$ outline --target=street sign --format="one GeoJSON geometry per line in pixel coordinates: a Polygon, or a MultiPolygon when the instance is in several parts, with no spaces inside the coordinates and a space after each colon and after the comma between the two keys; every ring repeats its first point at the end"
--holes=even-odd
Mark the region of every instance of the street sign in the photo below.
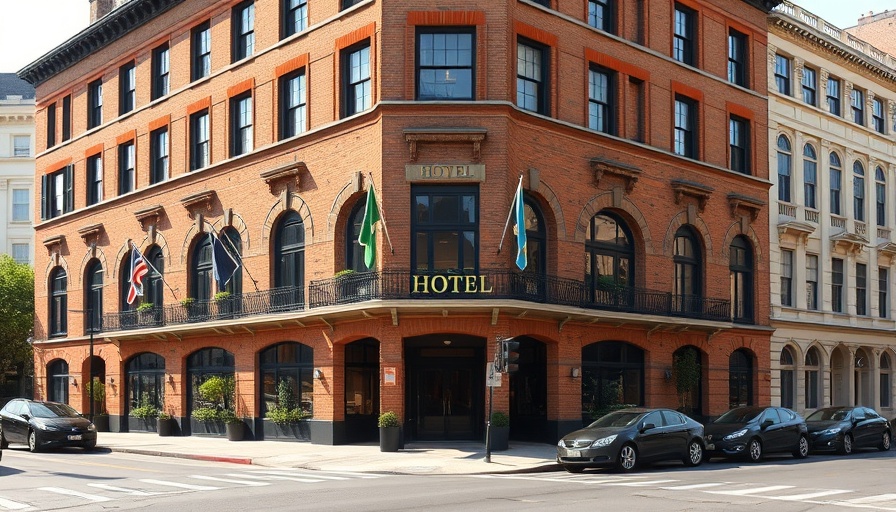
{"type": "Polygon", "coordinates": [[[487,379],[487,387],[501,387],[502,383],[502,374],[496,371],[494,363],[487,363],[486,373],[487,379]]]}

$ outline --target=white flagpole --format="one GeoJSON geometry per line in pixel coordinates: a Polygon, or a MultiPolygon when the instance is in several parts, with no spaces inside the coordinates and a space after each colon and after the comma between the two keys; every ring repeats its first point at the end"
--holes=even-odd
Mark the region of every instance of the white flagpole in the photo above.
{"type": "Polygon", "coordinates": [[[503,228],[502,235],[497,253],[500,254],[509,224],[514,211],[514,207],[518,198],[521,194],[516,193],[522,186],[522,182],[523,176],[521,173],[519,181],[518,188],[514,193],[514,198],[511,204],[508,214],[504,229],[503,228]]]}
{"type": "MultiPolygon", "coordinates": [[[[383,210],[379,203],[379,199],[377,206],[380,216],[380,220],[383,225],[383,230],[387,238],[387,240],[390,246],[390,252],[394,255],[394,249],[391,242],[391,239],[388,232],[386,221],[383,214],[383,210]]],[[[375,195],[377,195],[372,175],[372,173],[368,172],[370,182],[370,186],[373,187],[375,195]]]]}

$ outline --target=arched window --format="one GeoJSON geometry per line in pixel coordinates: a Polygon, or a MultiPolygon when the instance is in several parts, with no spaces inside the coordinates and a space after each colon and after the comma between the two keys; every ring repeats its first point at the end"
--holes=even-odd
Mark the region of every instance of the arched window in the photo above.
{"type": "Polygon", "coordinates": [[[126,395],[128,399],[127,406],[129,411],[147,402],[160,410],[165,410],[165,403],[164,398],[165,390],[164,386],[165,380],[165,359],[158,354],[146,352],[134,356],[126,364],[126,395]]]}
{"type": "Polygon", "coordinates": [[[290,291],[288,297],[284,296],[285,303],[279,306],[284,307],[294,307],[302,304],[304,281],[304,225],[298,213],[294,211],[288,211],[280,220],[277,226],[275,238],[275,248],[274,252],[275,262],[274,278],[276,287],[289,287],[290,291]]]}
{"type": "MultiPolygon", "coordinates": [[[[129,249],[120,263],[119,268],[119,311],[124,312],[134,310],[139,305],[136,301],[132,304],[127,304],[127,299],[130,287],[130,274],[131,270],[130,266],[131,252],[129,249]]],[[[127,322],[130,320],[130,316],[124,315],[122,317],[122,322],[127,322]]]]}
{"type": "Polygon", "coordinates": [[[154,244],[147,252],[145,257],[149,264],[149,270],[144,279],[144,294],[142,302],[152,304],[157,310],[163,306],[164,300],[164,257],[161,248],[154,244]]]}
{"type": "Polygon", "coordinates": [[[291,410],[299,409],[302,415],[309,416],[313,415],[313,363],[313,351],[311,347],[300,343],[292,342],[282,342],[260,351],[259,360],[261,376],[261,389],[262,415],[276,407],[286,408],[291,410]],[[281,403],[285,399],[288,403],[281,403]]]}
{"type": "Polygon", "coordinates": [[[200,234],[195,244],[192,256],[191,276],[190,285],[190,297],[198,301],[209,301],[212,297],[214,293],[214,282],[212,258],[212,242],[210,237],[206,234],[200,234]]]}
{"type": "Polygon", "coordinates": [[[644,351],[636,346],[621,341],[605,341],[587,345],[582,350],[582,409],[583,419],[588,422],[622,405],[640,405],[644,403],[644,351]]]}
{"type": "Polygon", "coordinates": [[[865,195],[865,174],[863,164],[859,161],[855,161],[853,168],[854,176],[853,185],[854,207],[854,218],[858,221],[865,221],[865,205],[864,201],[865,195]]]}
{"type": "Polygon", "coordinates": [[[879,366],[880,372],[880,381],[879,385],[880,401],[879,408],[890,408],[892,404],[891,394],[892,396],[891,381],[892,367],[890,355],[885,352],[881,354],[879,366]]]}
{"type": "Polygon", "coordinates": [[[241,263],[242,251],[242,244],[239,232],[234,227],[226,227],[221,231],[220,240],[224,247],[233,258],[240,265],[225,286],[224,290],[219,290],[228,292],[234,295],[241,295],[243,282],[242,277],[243,268],[241,263]]]}
{"type": "Polygon", "coordinates": [[[676,310],[682,312],[702,312],[702,256],[699,242],[694,230],[689,226],[681,226],[676,233],[674,241],[674,293],[677,304],[676,310]]]}
{"type": "Polygon", "coordinates": [[[805,207],[814,209],[817,208],[816,194],[817,182],[817,155],[813,146],[807,143],[804,147],[803,156],[804,197],[805,207]]]}
{"type": "Polygon", "coordinates": [[[585,256],[586,282],[591,287],[592,300],[596,303],[615,306],[628,305],[631,299],[630,289],[634,286],[634,249],[631,232],[621,217],[609,211],[603,210],[591,219],[585,242],[585,256]]]}
{"type": "Polygon", "coordinates": [[[777,142],[778,192],[778,201],[791,202],[792,151],[790,142],[787,137],[783,135],[779,135],[777,142]]]}
{"type": "Polygon", "coordinates": [[[804,371],[805,405],[807,409],[814,409],[819,407],[820,400],[819,396],[820,390],[819,382],[820,368],[820,361],[817,347],[812,347],[806,352],[804,371]]]}
{"type": "Polygon", "coordinates": [[[99,260],[95,259],[88,263],[85,276],[86,290],[86,311],[84,315],[85,323],[84,327],[86,332],[98,332],[102,331],[103,306],[103,277],[104,271],[99,260]]]}
{"type": "Polygon", "coordinates": [[[753,405],[753,367],[751,354],[744,349],[738,349],[731,353],[729,360],[729,408],[753,405]]]}
{"type": "MultiPolygon", "coordinates": [[[[209,405],[203,404],[198,392],[200,385],[213,376],[229,379],[233,379],[235,369],[233,353],[221,348],[203,348],[187,356],[188,387],[187,392],[187,413],[191,418],[191,432],[202,432],[223,434],[223,431],[209,431],[208,426],[192,417],[192,411],[197,408],[209,405]]],[[[223,407],[230,409],[234,407],[232,396],[225,396],[223,407]]]]}
{"type": "Polygon", "coordinates": [[[882,168],[878,166],[875,171],[876,207],[876,221],[878,226],[886,226],[886,181],[885,174],[882,168]]]}
{"type": "Polygon", "coordinates": [[[47,365],[47,400],[57,402],[68,403],[69,393],[68,395],[69,381],[69,366],[67,362],[58,358],[47,365]]]}
{"type": "Polygon", "coordinates": [[[346,224],[346,232],[345,245],[346,249],[344,269],[351,270],[358,272],[366,272],[374,269],[368,269],[364,261],[364,248],[359,242],[360,231],[365,212],[366,198],[365,194],[353,207],[346,224]]]}
{"type": "Polygon", "coordinates": [[[527,265],[525,271],[543,276],[546,272],[546,236],[544,224],[540,209],[534,199],[528,196],[524,197],[524,215],[527,243],[527,265]]]}
{"type": "Polygon", "coordinates": [[[50,288],[49,321],[49,336],[63,336],[67,334],[67,275],[65,271],[62,267],[57,267],[50,273],[50,288]]]}
{"type": "Polygon", "coordinates": [[[872,387],[873,385],[871,367],[873,365],[865,348],[860,348],[856,350],[854,362],[854,383],[855,381],[854,393],[855,405],[872,406],[872,387]]]}
{"type": "Polygon", "coordinates": [[[747,239],[743,236],[736,236],[732,242],[730,249],[730,271],[733,320],[737,322],[751,323],[753,319],[753,272],[752,249],[747,239]]]}
{"type": "Polygon", "coordinates": [[[793,409],[795,404],[795,390],[794,367],[794,356],[791,348],[785,346],[781,352],[779,363],[780,365],[780,389],[781,401],[780,406],[793,409]]]}
{"type": "Polygon", "coordinates": [[[830,171],[830,203],[831,213],[837,215],[841,215],[841,199],[842,177],[842,168],[841,161],[837,153],[831,152],[829,157],[830,171]]]}

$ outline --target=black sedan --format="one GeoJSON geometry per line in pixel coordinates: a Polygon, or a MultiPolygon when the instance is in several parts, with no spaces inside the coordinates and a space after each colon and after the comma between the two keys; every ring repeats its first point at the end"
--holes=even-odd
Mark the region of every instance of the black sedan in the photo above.
{"type": "Polygon", "coordinates": [[[706,450],[709,457],[721,456],[728,457],[737,456],[746,457],[753,462],[760,461],[765,453],[774,453],[791,452],[796,459],[806,457],[809,452],[808,433],[806,423],[801,416],[789,409],[778,407],[756,407],[748,406],[733,409],[724,414],[712,423],[706,426],[706,450]]]}
{"type": "Polygon", "coordinates": [[[856,448],[870,447],[885,451],[890,449],[892,435],[889,422],[872,409],[864,407],[845,406],[847,407],[830,407],[817,410],[806,419],[811,442],[811,448],[818,451],[835,450],[840,454],[850,454],[856,448]]]}
{"type": "Polygon", "coordinates": [[[601,417],[587,427],[564,436],[558,443],[557,462],[570,472],[576,473],[590,467],[614,467],[626,472],[634,470],[638,464],[668,460],[682,460],[686,465],[697,466],[702,462],[704,450],[703,425],[683,414],[669,409],[636,409],[632,408],[614,412],[601,417]]]}
{"type": "Polygon", "coordinates": [[[6,447],[10,443],[26,443],[30,451],[35,452],[45,448],[67,446],[77,446],[89,449],[96,447],[97,435],[95,426],[71,407],[63,403],[34,401],[25,399],[16,399],[7,403],[0,411],[0,445],[6,447]]]}

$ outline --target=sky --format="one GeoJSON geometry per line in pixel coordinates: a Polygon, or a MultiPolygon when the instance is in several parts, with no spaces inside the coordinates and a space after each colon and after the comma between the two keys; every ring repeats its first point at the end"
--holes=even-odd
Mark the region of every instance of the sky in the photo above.
{"type": "MultiPolygon", "coordinates": [[[[89,22],[89,0],[2,0],[3,6],[0,21],[0,72],[16,72],[56,47],[85,28],[89,22]]],[[[855,26],[860,15],[871,11],[877,13],[890,9],[896,9],[896,0],[797,0],[796,3],[840,28],[855,26]]]]}

